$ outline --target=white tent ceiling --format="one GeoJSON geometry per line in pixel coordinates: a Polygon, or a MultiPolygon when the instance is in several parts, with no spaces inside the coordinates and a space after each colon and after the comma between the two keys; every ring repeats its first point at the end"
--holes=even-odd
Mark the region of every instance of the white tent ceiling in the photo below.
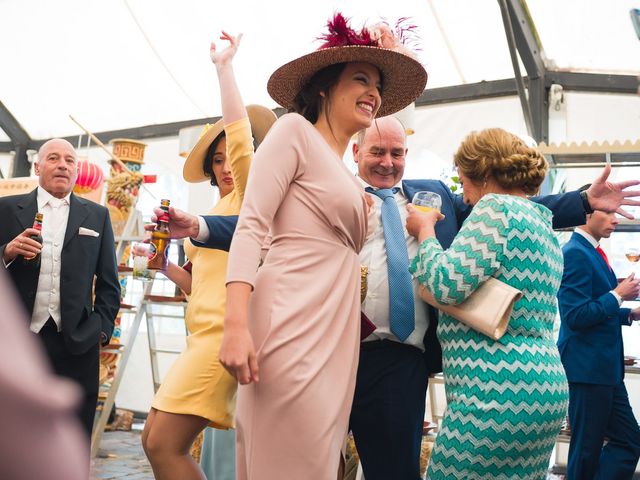
{"type": "MultiPolygon", "coordinates": [[[[333,11],[339,10],[352,17],[355,25],[383,17],[392,22],[406,15],[420,28],[422,48],[418,55],[430,74],[427,88],[514,77],[497,1],[493,0],[351,0],[277,1],[239,0],[228,2],[209,0],[0,0],[0,100],[34,139],[77,134],[80,130],[67,118],[70,113],[94,132],[180,121],[220,115],[220,104],[214,70],[208,57],[208,44],[223,28],[233,33],[244,32],[241,50],[234,63],[245,102],[276,106],[266,93],[266,81],[275,67],[318,46],[314,40],[333,11]]],[[[629,9],[640,6],[640,0],[528,0],[528,5],[550,65],[559,69],[621,73],[640,73],[640,44],[629,18],[629,9]]]]}

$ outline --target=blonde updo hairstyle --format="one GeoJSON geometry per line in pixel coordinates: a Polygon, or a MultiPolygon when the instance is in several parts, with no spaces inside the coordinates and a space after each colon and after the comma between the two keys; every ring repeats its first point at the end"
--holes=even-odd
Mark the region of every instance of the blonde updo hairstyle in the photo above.
{"type": "Polygon", "coordinates": [[[538,192],[548,169],[548,165],[544,157],[537,149],[529,147],[518,137],[500,128],[492,128],[469,134],[464,140],[454,156],[454,163],[465,176],[476,185],[482,185],[487,179],[492,178],[503,188],[507,190],[518,189],[529,195],[533,195],[538,192]]]}

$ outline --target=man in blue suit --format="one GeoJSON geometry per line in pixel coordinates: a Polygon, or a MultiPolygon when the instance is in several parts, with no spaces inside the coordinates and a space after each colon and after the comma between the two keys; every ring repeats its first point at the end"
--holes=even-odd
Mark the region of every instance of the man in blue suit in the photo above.
{"type": "MultiPolygon", "coordinates": [[[[420,451],[428,375],[441,371],[441,349],[436,336],[437,312],[420,300],[417,291],[417,282],[413,282],[413,299],[408,299],[414,308],[413,329],[406,338],[399,339],[390,329],[390,298],[388,286],[388,266],[384,232],[383,223],[367,241],[360,255],[361,262],[369,268],[368,291],[362,311],[376,326],[376,331],[362,342],[355,394],[350,423],[367,480],[418,480],[420,451]]],[[[404,230],[405,206],[417,191],[426,190],[438,193],[442,199],[441,211],[446,217],[436,225],[437,238],[444,248],[448,248],[471,208],[463,203],[462,196],[453,194],[445,184],[436,180],[402,180],[407,152],[405,130],[396,118],[386,117],[377,120],[373,126],[360,134],[353,150],[359,177],[364,187],[379,189],[398,189],[393,195],[400,217],[407,248],[407,260],[415,255],[418,242],[404,230]]],[[[554,224],[557,228],[582,224],[585,218],[585,207],[590,213],[589,200],[597,207],[616,210],[625,199],[621,189],[629,185],[605,184],[607,171],[588,192],[549,196],[539,200],[555,212],[554,224]]],[[[203,246],[228,250],[237,217],[195,217],[176,210],[170,212],[172,235],[178,238],[186,236],[207,242],[203,246]]],[[[382,200],[372,194],[379,223],[382,200]]]]}
{"type": "Polygon", "coordinates": [[[622,301],[636,299],[640,290],[640,280],[632,275],[619,283],[599,243],[602,238],[608,238],[618,223],[614,213],[596,212],[589,215],[585,225],[576,229],[570,240],[564,247],[564,274],[558,294],[561,323],[558,345],[570,388],[569,420],[572,433],[568,461],[567,480],[614,479],[632,479],[640,454],[640,429],[631,409],[624,381],[622,326],[640,318],[640,309],[621,308],[622,301]],[[609,438],[603,449],[604,437],[609,438]]]}

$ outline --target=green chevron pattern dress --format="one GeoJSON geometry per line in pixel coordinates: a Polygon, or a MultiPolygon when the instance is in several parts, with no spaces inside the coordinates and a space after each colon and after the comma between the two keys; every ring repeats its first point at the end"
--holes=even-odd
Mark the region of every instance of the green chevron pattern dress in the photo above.
{"type": "Polygon", "coordinates": [[[474,208],[449,249],[444,252],[435,238],[424,240],[409,269],[440,303],[455,304],[462,302],[484,281],[492,276],[521,290],[524,296],[516,303],[507,332],[498,342],[471,329],[450,316],[441,313],[437,331],[443,349],[443,371],[448,404],[441,430],[437,437],[426,479],[499,479],[545,479],[550,456],[568,406],[568,385],[552,333],[557,308],[556,295],[561,280],[563,265],[562,253],[551,227],[551,212],[543,206],[515,196],[491,194],[483,196],[474,208]]]}

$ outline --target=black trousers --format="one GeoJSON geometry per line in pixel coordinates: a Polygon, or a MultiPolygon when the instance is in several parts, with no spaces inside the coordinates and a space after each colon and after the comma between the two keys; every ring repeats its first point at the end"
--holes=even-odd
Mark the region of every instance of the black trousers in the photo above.
{"type": "Polygon", "coordinates": [[[77,355],[70,354],[66,347],[62,333],[57,332],[56,323],[50,318],[45,325],[37,335],[42,343],[53,370],[57,375],[68,378],[74,381],[81,387],[83,394],[81,404],[76,412],[82,424],[83,429],[90,441],[92,431],[98,395],[99,357],[99,351],[98,338],[96,344],[83,354],[77,355]]]}
{"type": "Polygon", "coordinates": [[[418,348],[391,341],[382,340],[362,343],[353,405],[350,418],[350,425],[361,461],[365,478],[369,480],[419,480],[420,453],[428,376],[423,354],[418,348]]]}

